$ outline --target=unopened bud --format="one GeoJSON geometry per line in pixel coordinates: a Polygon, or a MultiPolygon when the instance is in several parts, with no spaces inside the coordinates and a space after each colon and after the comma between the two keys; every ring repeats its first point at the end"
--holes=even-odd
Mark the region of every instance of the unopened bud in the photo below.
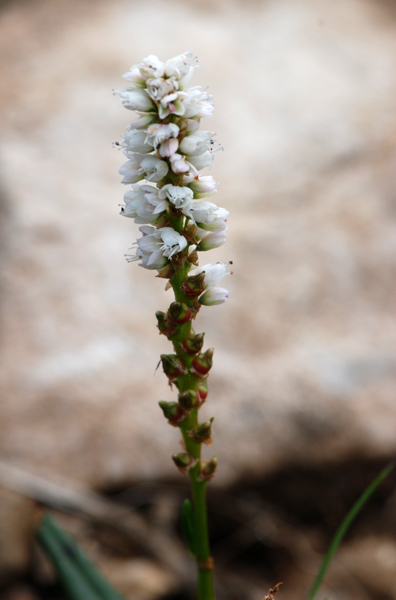
{"type": "Polygon", "coordinates": [[[159,330],[160,334],[162,334],[168,337],[172,337],[175,333],[176,327],[175,323],[170,322],[170,321],[165,313],[161,311],[157,311],[156,313],[157,322],[157,326],[159,330]]]}
{"type": "Polygon", "coordinates": [[[214,350],[210,347],[205,353],[201,353],[195,356],[192,364],[194,368],[198,373],[202,375],[206,375],[212,367],[213,361],[213,354],[214,350]]]}
{"type": "Polygon", "coordinates": [[[198,246],[198,251],[207,251],[219,247],[225,243],[227,236],[225,230],[221,231],[216,231],[210,232],[202,238],[198,246]]]}
{"type": "Polygon", "coordinates": [[[204,341],[204,333],[200,333],[192,336],[186,339],[184,343],[183,348],[188,354],[197,354],[202,349],[204,341]]]}
{"type": "Polygon", "coordinates": [[[188,297],[192,297],[192,298],[200,296],[204,290],[206,286],[204,281],[205,277],[205,273],[199,273],[198,275],[194,275],[186,279],[181,286],[182,292],[188,297]]]}
{"type": "Polygon", "coordinates": [[[167,378],[173,379],[183,374],[184,374],[184,367],[177,355],[171,354],[170,355],[162,354],[160,358],[161,358],[162,365],[164,373],[169,377],[167,378]]]}
{"type": "Polygon", "coordinates": [[[188,187],[193,190],[195,199],[199,199],[213,194],[217,192],[218,183],[210,176],[196,176],[192,181],[188,183],[188,187]]]}
{"type": "Polygon", "coordinates": [[[183,452],[181,453],[172,455],[172,458],[177,468],[183,473],[185,473],[187,469],[193,467],[196,462],[196,460],[190,455],[187,453],[183,452]]]}
{"type": "Polygon", "coordinates": [[[214,455],[210,461],[201,461],[200,466],[200,474],[198,478],[198,480],[203,481],[208,481],[212,479],[214,475],[217,468],[217,457],[215,456],[214,455]]]}
{"type": "Polygon", "coordinates": [[[206,399],[208,394],[208,386],[206,378],[205,380],[201,381],[198,387],[197,391],[200,398],[202,404],[206,399]]]}
{"type": "Polygon", "coordinates": [[[182,408],[186,410],[189,410],[193,408],[199,403],[199,399],[198,394],[196,390],[189,390],[182,392],[179,396],[179,403],[182,408]]]}
{"type": "Polygon", "coordinates": [[[229,296],[229,293],[227,289],[215,286],[210,288],[198,298],[201,305],[212,306],[220,304],[226,302],[229,296]]]}
{"type": "Polygon", "coordinates": [[[196,442],[200,443],[204,443],[210,446],[211,444],[211,440],[212,426],[213,418],[208,421],[198,424],[192,431],[188,432],[191,438],[196,442]]]}
{"type": "Polygon", "coordinates": [[[177,324],[181,324],[186,322],[190,320],[191,316],[191,311],[189,307],[185,304],[180,302],[172,302],[168,310],[168,317],[177,324]]]}
{"type": "Polygon", "coordinates": [[[159,405],[162,410],[164,414],[165,418],[167,418],[169,423],[175,426],[181,421],[184,417],[182,410],[178,403],[173,402],[159,401],[159,405]]]}

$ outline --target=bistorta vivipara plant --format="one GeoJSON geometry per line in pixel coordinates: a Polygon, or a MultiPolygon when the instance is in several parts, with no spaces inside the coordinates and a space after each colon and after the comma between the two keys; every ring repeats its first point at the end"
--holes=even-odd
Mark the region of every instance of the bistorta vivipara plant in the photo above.
{"type": "Polygon", "coordinates": [[[167,279],[166,289],[173,289],[175,299],[166,312],[156,312],[158,330],[172,342],[174,352],[161,355],[162,368],[169,381],[178,391],[178,402],[159,402],[167,422],[181,430],[184,451],[173,455],[173,461],[180,471],[189,475],[193,502],[186,501],[183,507],[183,527],[190,552],[196,557],[198,568],[198,600],[213,600],[213,561],[210,553],[206,509],[206,485],[215,473],[217,462],[216,455],[206,461],[201,459],[202,444],[211,445],[212,421],[199,422],[198,412],[208,395],[207,377],[212,366],[213,348],[203,350],[204,334],[195,332],[192,323],[202,305],[212,306],[226,302],[229,291],[217,285],[228,272],[229,263],[199,265],[199,254],[225,244],[228,211],[207,200],[201,200],[216,193],[218,184],[211,176],[199,174],[201,170],[211,165],[218,148],[213,140],[214,132],[199,129],[202,119],[213,115],[212,96],[200,87],[187,88],[197,63],[190,51],[163,62],[151,54],[123,76],[131,85],[125,89],[114,90],[125,107],[139,115],[127,128],[118,145],[129,160],[120,169],[123,184],[131,186],[125,194],[121,215],[134,219],[142,235],[134,244],[134,253],[126,256],[128,261],[138,261],[139,266],[157,272],[157,277],[167,279]]]}

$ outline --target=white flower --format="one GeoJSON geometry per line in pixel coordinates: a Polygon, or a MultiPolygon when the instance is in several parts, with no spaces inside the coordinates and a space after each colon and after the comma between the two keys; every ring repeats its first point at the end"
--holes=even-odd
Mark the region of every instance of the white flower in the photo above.
{"type": "Polygon", "coordinates": [[[122,183],[126,184],[131,183],[135,183],[145,178],[149,181],[157,182],[162,180],[167,174],[169,169],[167,163],[152,155],[143,155],[135,153],[131,156],[130,160],[121,167],[119,171],[124,176],[122,183]]]}
{"type": "Polygon", "coordinates": [[[230,263],[220,263],[212,264],[210,263],[208,264],[197,268],[189,275],[194,276],[204,272],[204,283],[206,288],[212,287],[219,283],[225,275],[230,274],[227,270],[230,263]]]}
{"type": "Polygon", "coordinates": [[[175,254],[183,250],[187,245],[187,241],[185,237],[177,233],[173,228],[169,227],[165,227],[156,231],[156,234],[160,234],[163,244],[161,248],[165,257],[170,258],[175,254]]]}
{"type": "Polygon", "coordinates": [[[218,287],[212,287],[205,292],[200,296],[198,300],[200,304],[210,306],[217,305],[225,302],[229,298],[229,293],[227,289],[218,287]]]}
{"type": "Polygon", "coordinates": [[[130,129],[122,136],[124,139],[119,145],[126,148],[126,155],[130,157],[129,153],[132,152],[144,153],[148,153],[153,151],[154,147],[146,142],[147,137],[145,132],[138,130],[130,129]]]}
{"type": "Polygon", "coordinates": [[[123,184],[135,183],[139,181],[144,178],[144,172],[140,168],[140,163],[143,156],[135,155],[129,160],[120,167],[119,173],[124,176],[122,180],[123,184]]]}
{"type": "Polygon", "coordinates": [[[173,228],[167,227],[159,229],[147,226],[148,227],[140,227],[139,230],[143,233],[143,237],[136,241],[142,251],[154,253],[160,250],[163,256],[167,257],[171,256],[180,250],[179,238],[183,237],[173,230],[173,228]],[[168,235],[168,243],[164,243],[163,237],[168,235]]]}
{"type": "Polygon", "coordinates": [[[174,78],[168,79],[159,78],[155,79],[150,79],[146,81],[147,87],[147,92],[151,98],[155,101],[159,101],[165,96],[172,93],[178,89],[178,82],[174,78]]]}
{"type": "Polygon", "coordinates": [[[132,66],[129,72],[125,73],[122,77],[127,80],[133,83],[135,86],[140,87],[144,87],[145,85],[145,80],[141,75],[140,71],[139,70],[136,66],[132,66]]]}
{"type": "Polygon", "coordinates": [[[195,117],[201,119],[201,118],[212,117],[213,115],[214,109],[214,105],[211,101],[212,95],[207,94],[207,98],[205,98],[200,100],[200,108],[199,112],[195,115],[195,117]]]}
{"type": "Polygon", "coordinates": [[[211,165],[214,159],[213,153],[208,150],[202,154],[198,156],[189,156],[188,158],[188,162],[198,171],[203,169],[211,165]]]}
{"type": "Polygon", "coordinates": [[[160,102],[158,106],[158,113],[160,119],[164,119],[168,116],[171,115],[183,116],[185,112],[185,92],[175,92],[170,94],[163,97],[160,102]]]}
{"type": "Polygon", "coordinates": [[[209,264],[195,269],[191,276],[195,276],[203,272],[204,276],[205,292],[199,297],[199,301],[201,304],[212,305],[219,304],[226,301],[228,297],[228,291],[223,288],[220,288],[216,286],[226,274],[230,274],[227,270],[227,268],[230,263],[218,263],[214,264],[209,264]]]}
{"type": "Polygon", "coordinates": [[[218,182],[216,182],[212,176],[207,176],[198,175],[194,176],[185,176],[184,180],[188,187],[193,190],[194,194],[194,198],[198,199],[212,195],[217,192],[218,182]]]}
{"type": "Polygon", "coordinates": [[[159,60],[157,56],[153,55],[149,55],[148,57],[144,58],[142,62],[137,65],[141,75],[145,80],[151,78],[161,78],[164,74],[164,68],[165,66],[163,62],[159,60]]]}
{"type": "Polygon", "coordinates": [[[155,149],[162,143],[170,138],[177,138],[179,133],[179,128],[176,124],[172,123],[166,124],[154,123],[147,128],[146,133],[146,142],[154,146],[155,149]]]}
{"type": "Polygon", "coordinates": [[[200,123],[198,120],[194,119],[187,119],[184,121],[185,125],[184,131],[185,135],[190,135],[194,133],[199,129],[200,123]]]}
{"type": "Polygon", "coordinates": [[[183,101],[185,106],[184,117],[190,119],[195,119],[202,118],[206,116],[211,117],[215,107],[211,101],[212,96],[205,91],[199,86],[188,89],[185,93],[184,91],[185,96],[183,101]]]}
{"type": "Polygon", "coordinates": [[[115,90],[113,94],[119,95],[122,101],[123,106],[128,109],[134,111],[149,112],[154,110],[155,105],[144,89],[131,88],[124,90],[115,90]]]}
{"type": "Polygon", "coordinates": [[[184,86],[188,83],[187,79],[191,78],[193,71],[194,66],[196,66],[196,60],[190,51],[189,51],[170,59],[166,61],[165,66],[165,75],[169,77],[173,76],[180,80],[183,80],[184,86]]]}
{"type": "Polygon", "coordinates": [[[206,251],[222,246],[226,241],[226,234],[224,230],[220,231],[216,231],[207,233],[200,241],[198,248],[201,251],[206,251]]]}
{"type": "Polygon", "coordinates": [[[183,213],[190,218],[202,229],[209,231],[223,231],[226,227],[226,219],[229,213],[226,209],[219,207],[213,203],[206,201],[199,201],[191,204],[183,213]]]}
{"type": "Polygon", "coordinates": [[[183,236],[179,234],[171,227],[167,227],[156,229],[150,226],[143,226],[138,229],[144,234],[142,238],[138,239],[136,243],[138,247],[135,256],[129,257],[129,261],[142,260],[141,265],[149,269],[160,269],[166,264],[167,260],[177,253],[183,250],[187,245],[187,241],[183,236]]]}
{"type": "Polygon", "coordinates": [[[179,145],[180,153],[190,156],[194,156],[201,155],[211,147],[214,143],[212,139],[214,132],[208,131],[203,131],[193,134],[185,136],[179,145]]]}
{"type": "Polygon", "coordinates": [[[187,209],[189,206],[193,198],[193,194],[191,190],[186,186],[175,186],[171,184],[168,184],[163,186],[159,192],[159,198],[168,200],[178,209],[187,209]]]}
{"type": "Polygon", "coordinates": [[[163,255],[161,251],[159,250],[155,253],[141,251],[140,247],[136,247],[135,255],[126,255],[128,262],[133,262],[138,260],[142,261],[138,265],[150,270],[159,270],[167,264],[167,259],[163,255]]]}
{"type": "Polygon", "coordinates": [[[171,163],[171,168],[174,173],[185,173],[189,171],[191,166],[186,160],[185,157],[177,153],[174,153],[169,159],[171,163]]]}
{"type": "Polygon", "coordinates": [[[159,191],[154,187],[147,185],[140,185],[132,184],[132,190],[128,190],[124,196],[125,207],[121,208],[121,215],[131,218],[134,218],[136,223],[141,224],[148,224],[154,222],[160,213],[166,210],[167,206],[167,202],[159,198],[159,191]]]}
{"type": "Polygon", "coordinates": [[[128,130],[137,129],[143,129],[145,128],[152,123],[157,120],[157,114],[155,113],[147,113],[142,115],[138,118],[134,120],[131,124],[127,126],[127,132],[128,130]]]}
{"type": "Polygon", "coordinates": [[[169,169],[167,164],[163,161],[154,156],[150,155],[145,157],[141,160],[140,167],[144,173],[145,177],[148,181],[158,182],[162,180],[167,174],[169,169]]]}

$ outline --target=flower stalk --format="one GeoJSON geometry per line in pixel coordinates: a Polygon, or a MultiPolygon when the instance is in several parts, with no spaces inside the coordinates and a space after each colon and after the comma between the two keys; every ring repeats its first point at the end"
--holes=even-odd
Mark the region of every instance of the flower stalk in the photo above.
{"type": "Polygon", "coordinates": [[[192,324],[202,305],[210,306],[226,302],[229,292],[217,285],[227,273],[228,264],[207,264],[199,267],[199,252],[206,252],[225,243],[228,210],[202,199],[214,195],[219,187],[213,177],[201,175],[200,170],[210,166],[217,151],[213,131],[198,131],[203,118],[212,116],[214,108],[209,94],[200,87],[187,88],[197,63],[190,51],[163,62],[151,54],[123,76],[132,86],[113,92],[119,96],[124,107],[137,113],[138,117],[128,127],[120,142],[115,142],[129,160],[120,168],[123,184],[131,186],[125,194],[121,215],[135,220],[142,235],[133,245],[134,253],[127,256],[127,260],[149,270],[157,271],[157,277],[167,279],[166,289],[173,288],[174,298],[166,312],[156,311],[158,331],[172,343],[173,353],[161,355],[162,367],[170,386],[175,386],[178,393],[177,402],[159,402],[160,406],[169,424],[180,429],[184,451],[171,457],[177,468],[190,477],[193,503],[186,501],[183,509],[184,529],[189,550],[196,557],[198,572],[197,600],[214,600],[213,581],[213,560],[210,553],[206,504],[206,488],[217,467],[216,456],[205,462],[201,457],[202,444],[211,445],[212,420],[199,422],[199,410],[208,395],[207,381],[213,358],[213,349],[203,349],[205,335],[194,331],[192,324]]]}

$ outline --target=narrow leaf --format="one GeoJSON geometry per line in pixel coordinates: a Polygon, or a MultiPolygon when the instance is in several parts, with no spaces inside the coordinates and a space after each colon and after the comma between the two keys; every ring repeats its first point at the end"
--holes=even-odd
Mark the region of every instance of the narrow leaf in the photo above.
{"type": "Polygon", "coordinates": [[[44,548],[53,562],[60,579],[72,600],[108,600],[123,600],[123,598],[107,581],[99,572],[93,564],[86,556],[74,540],[64,532],[64,530],[49,515],[45,515],[38,533],[39,538],[44,548]],[[87,590],[91,590],[90,595],[87,595],[87,590]],[[51,544],[47,543],[50,539],[51,544]]]}
{"type": "Polygon", "coordinates": [[[314,600],[315,597],[321,585],[326,572],[333,557],[341,542],[348,530],[354,520],[358,515],[372,495],[393,469],[395,465],[391,463],[376,477],[359,498],[348,513],[337,531],[332,541],[324,558],[307,597],[307,600],[314,600]]]}
{"type": "Polygon", "coordinates": [[[63,547],[56,538],[50,528],[49,529],[44,522],[38,532],[38,540],[54,566],[60,582],[71,600],[101,600],[99,596],[76,566],[73,561],[70,555],[70,548],[63,547]]]}

